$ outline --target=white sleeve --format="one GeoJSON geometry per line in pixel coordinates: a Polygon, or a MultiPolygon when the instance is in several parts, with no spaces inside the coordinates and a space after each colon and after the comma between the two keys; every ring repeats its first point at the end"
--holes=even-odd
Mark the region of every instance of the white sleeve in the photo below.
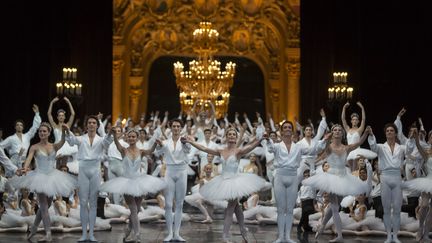
{"type": "Polygon", "coordinates": [[[39,112],[36,112],[34,117],[32,126],[26,134],[27,136],[28,134],[29,138],[31,138],[35,135],[41,123],[41,118],[39,112]]]}

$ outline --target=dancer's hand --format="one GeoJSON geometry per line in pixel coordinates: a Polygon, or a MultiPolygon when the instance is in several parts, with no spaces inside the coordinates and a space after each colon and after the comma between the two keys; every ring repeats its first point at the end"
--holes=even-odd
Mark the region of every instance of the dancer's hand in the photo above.
{"type": "Polygon", "coordinates": [[[397,116],[400,117],[402,117],[406,111],[405,107],[403,107],[399,112],[397,116]]]}

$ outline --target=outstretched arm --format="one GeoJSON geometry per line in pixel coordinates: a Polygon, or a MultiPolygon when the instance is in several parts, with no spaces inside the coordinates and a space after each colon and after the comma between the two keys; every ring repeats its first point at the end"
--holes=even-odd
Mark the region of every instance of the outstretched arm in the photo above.
{"type": "Polygon", "coordinates": [[[68,127],[71,127],[73,123],[75,115],[75,112],[72,104],[68,98],[66,97],[64,97],[64,99],[68,105],[70,110],[71,114],[67,123],[68,127]]]}
{"type": "Polygon", "coordinates": [[[362,116],[361,124],[360,125],[358,131],[359,134],[362,134],[365,128],[365,121],[366,119],[365,110],[362,104],[360,103],[362,102],[357,102],[357,105],[361,108],[362,116]]]}
{"type": "Polygon", "coordinates": [[[53,104],[59,100],[59,99],[60,98],[56,97],[50,102],[47,113],[48,119],[48,120],[50,124],[53,128],[57,125],[54,120],[52,114],[52,108],[53,104]]]}
{"type": "Polygon", "coordinates": [[[346,109],[349,105],[349,102],[347,102],[343,107],[341,115],[341,118],[342,124],[346,132],[348,132],[350,128],[347,123],[346,120],[346,109]]]}
{"type": "Polygon", "coordinates": [[[126,148],[123,147],[120,143],[115,133],[115,131],[113,128],[110,132],[110,136],[112,136],[114,140],[114,142],[119,152],[121,153],[123,159],[125,157],[126,153],[126,148]]]}
{"type": "Polygon", "coordinates": [[[220,152],[216,150],[208,148],[200,144],[195,142],[192,138],[188,136],[189,137],[182,137],[181,140],[182,143],[188,143],[195,147],[196,148],[204,152],[218,156],[220,156],[220,152]]]}
{"type": "Polygon", "coordinates": [[[237,156],[240,157],[248,153],[258,146],[261,142],[262,140],[267,138],[266,136],[262,136],[264,137],[260,139],[256,139],[251,143],[250,143],[243,147],[239,149],[237,156]]]}
{"type": "Polygon", "coordinates": [[[421,145],[419,139],[419,135],[417,129],[414,129],[412,136],[415,138],[415,143],[418,150],[422,157],[423,157],[423,158],[425,162],[428,158],[428,155],[425,150],[421,145]]]}

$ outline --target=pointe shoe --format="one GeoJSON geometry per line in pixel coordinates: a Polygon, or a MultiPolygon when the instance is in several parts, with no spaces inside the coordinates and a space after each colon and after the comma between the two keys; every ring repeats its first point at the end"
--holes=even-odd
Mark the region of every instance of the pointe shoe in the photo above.
{"type": "Polygon", "coordinates": [[[130,236],[129,238],[125,238],[124,242],[137,242],[137,237],[135,236],[130,236]]]}
{"type": "Polygon", "coordinates": [[[286,240],[287,243],[297,243],[295,241],[287,237],[286,240]]]}
{"type": "Polygon", "coordinates": [[[397,237],[393,237],[393,238],[392,242],[397,243],[401,243],[401,242],[397,237]]]}
{"type": "Polygon", "coordinates": [[[391,243],[392,241],[392,237],[390,236],[388,236],[386,240],[385,239],[384,243],[391,243]]]}
{"type": "Polygon", "coordinates": [[[173,238],[173,241],[182,242],[186,242],[186,240],[182,238],[179,234],[175,234],[173,238]]]}
{"type": "Polygon", "coordinates": [[[164,242],[168,242],[172,241],[173,237],[173,233],[171,232],[170,232],[163,241],[164,242]]]}
{"type": "Polygon", "coordinates": [[[227,235],[223,234],[222,239],[224,243],[233,243],[233,241],[231,241],[229,235],[227,235]]]}
{"type": "Polygon", "coordinates": [[[343,242],[344,241],[342,236],[337,236],[337,237],[331,240],[328,241],[330,242],[343,242]]]}
{"type": "Polygon", "coordinates": [[[93,236],[95,235],[90,235],[88,239],[89,242],[98,242],[97,239],[93,236]]]}

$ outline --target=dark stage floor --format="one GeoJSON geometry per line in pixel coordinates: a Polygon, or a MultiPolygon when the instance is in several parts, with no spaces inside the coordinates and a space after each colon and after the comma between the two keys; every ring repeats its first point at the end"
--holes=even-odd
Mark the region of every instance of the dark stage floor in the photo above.
{"type": "MultiPolygon", "coordinates": [[[[223,220],[216,220],[211,224],[204,224],[192,222],[183,222],[181,230],[181,235],[189,242],[209,242],[222,242],[222,236],[223,220]]],[[[250,242],[268,243],[272,242],[276,239],[277,231],[276,225],[248,225],[250,242]]],[[[154,243],[163,241],[165,234],[165,225],[162,223],[147,223],[141,225],[141,242],[145,242],[154,243]]],[[[95,233],[96,238],[101,242],[113,243],[116,242],[123,242],[124,235],[123,230],[126,224],[112,224],[112,231],[100,231],[95,233]]],[[[293,227],[292,238],[297,242],[316,242],[323,243],[335,237],[332,235],[322,235],[317,242],[314,238],[314,234],[302,235],[297,236],[296,227],[293,227]]],[[[382,236],[364,236],[360,237],[345,235],[345,243],[350,243],[354,242],[359,243],[363,242],[368,243],[383,242],[386,238],[382,236]]],[[[53,242],[70,243],[75,242],[80,238],[80,233],[53,233],[53,242]]],[[[26,233],[0,233],[0,242],[27,242],[25,239],[26,233]]],[[[234,224],[232,228],[232,240],[235,242],[243,242],[239,230],[238,225],[234,224]]],[[[401,237],[400,240],[405,243],[412,243],[416,242],[414,238],[410,237],[401,237]]],[[[37,240],[43,236],[41,233],[33,237],[32,242],[37,242],[37,240]]]]}

